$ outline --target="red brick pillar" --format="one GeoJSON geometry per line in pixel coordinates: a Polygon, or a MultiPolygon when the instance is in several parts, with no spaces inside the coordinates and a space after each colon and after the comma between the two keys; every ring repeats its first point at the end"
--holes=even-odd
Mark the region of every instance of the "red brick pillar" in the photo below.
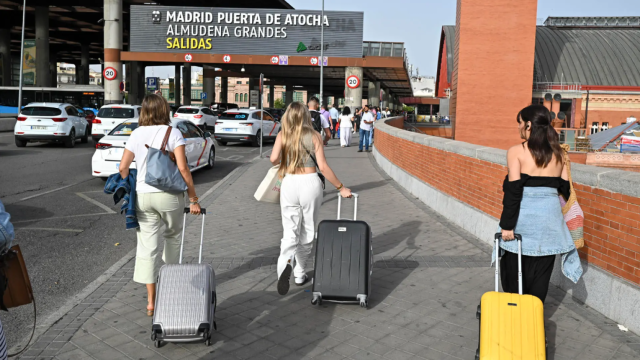
{"type": "Polygon", "coordinates": [[[454,116],[456,140],[505,149],[520,142],[516,121],[517,112],[531,103],[536,29],[537,0],[458,0],[451,101],[450,110],[454,116]]]}

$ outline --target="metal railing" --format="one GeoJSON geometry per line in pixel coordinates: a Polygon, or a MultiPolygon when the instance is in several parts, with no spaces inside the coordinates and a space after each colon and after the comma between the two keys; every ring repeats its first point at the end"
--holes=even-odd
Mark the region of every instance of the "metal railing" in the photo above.
{"type": "Polygon", "coordinates": [[[575,83],[567,82],[569,83],[555,82],[535,82],[533,85],[533,92],[573,92],[578,93],[582,91],[582,83],[575,83]]]}
{"type": "Polygon", "coordinates": [[[586,131],[587,129],[561,128],[554,129],[557,131],[559,136],[559,140],[561,144],[568,144],[570,147],[570,151],[578,151],[587,152],[592,151],[589,140],[588,140],[586,131]]]}

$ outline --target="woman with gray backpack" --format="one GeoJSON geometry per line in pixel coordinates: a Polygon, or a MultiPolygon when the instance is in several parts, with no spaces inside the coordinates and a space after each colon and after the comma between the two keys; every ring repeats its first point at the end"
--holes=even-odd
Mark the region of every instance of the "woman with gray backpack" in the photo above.
{"type": "Polygon", "coordinates": [[[126,144],[124,152],[119,168],[120,174],[124,180],[130,175],[129,167],[135,158],[137,166],[137,177],[134,182],[135,186],[135,214],[138,220],[136,259],[133,280],[139,283],[146,284],[148,295],[147,316],[153,316],[156,296],[156,282],[161,264],[161,256],[166,264],[177,264],[180,256],[180,237],[183,225],[182,219],[185,206],[184,191],[186,187],[190,203],[190,212],[197,215],[201,212],[192,177],[186,160],[185,149],[185,141],[182,134],[178,129],[172,128],[168,102],[159,95],[151,94],[144,97],[138,123],[138,128],[134,130],[126,144]],[[165,224],[163,252],[161,251],[160,228],[165,224]],[[180,174],[174,169],[176,164],[180,174]],[[175,165],[167,163],[174,160],[175,165]]]}

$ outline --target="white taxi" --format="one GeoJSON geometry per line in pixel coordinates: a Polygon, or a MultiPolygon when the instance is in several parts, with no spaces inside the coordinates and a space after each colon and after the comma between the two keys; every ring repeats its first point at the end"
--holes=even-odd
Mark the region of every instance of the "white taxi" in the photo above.
{"type": "Polygon", "coordinates": [[[125,121],[135,121],[139,118],[141,106],[137,105],[113,104],[102,106],[92,123],[91,132],[94,142],[98,142],[102,137],[107,135],[114,128],[119,124],[125,121]]]}
{"type": "Polygon", "coordinates": [[[215,138],[219,144],[225,145],[229,142],[249,142],[254,146],[259,146],[262,140],[268,141],[272,140],[274,141],[280,129],[280,121],[273,118],[268,112],[259,110],[249,109],[241,109],[239,110],[229,110],[219,115],[215,125],[215,138]],[[261,128],[263,132],[263,136],[261,136],[261,128]]]}
{"type": "MultiPolygon", "coordinates": [[[[92,159],[92,175],[106,180],[110,175],[118,172],[120,163],[126,143],[132,133],[138,126],[138,119],[126,121],[119,124],[108,134],[95,144],[96,150],[92,159]]],[[[172,122],[172,126],[180,131],[185,139],[186,143],[185,150],[190,171],[194,171],[203,168],[213,168],[215,163],[215,152],[216,148],[210,133],[201,131],[197,126],[189,121],[175,118],[172,122]]],[[[135,159],[129,168],[137,168],[135,159]]]]}
{"type": "Polygon", "coordinates": [[[84,117],[80,115],[75,107],[69,104],[59,103],[31,103],[24,107],[18,116],[14,129],[15,143],[17,147],[25,147],[29,141],[48,141],[63,142],[65,146],[69,148],[74,147],[78,138],[80,138],[82,143],[88,143],[88,125],[84,117]]]}
{"type": "Polygon", "coordinates": [[[176,119],[182,119],[189,120],[200,128],[204,131],[215,128],[216,117],[212,111],[208,107],[196,106],[182,106],[176,110],[173,116],[176,119]]]}

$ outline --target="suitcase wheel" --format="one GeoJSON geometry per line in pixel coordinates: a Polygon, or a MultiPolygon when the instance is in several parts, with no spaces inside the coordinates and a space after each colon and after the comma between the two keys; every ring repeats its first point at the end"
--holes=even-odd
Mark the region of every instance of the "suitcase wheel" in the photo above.
{"type": "Polygon", "coordinates": [[[480,358],[480,356],[479,349],[476,350],[475,360],[479,360],[480,358]]]}
{"type": "Polygon", "coordinates": [[[322,299],[321,295],[314,295],[311,301],[312,305],[318,305],[318,306],[322,305],[322,299]]]}
{"type": "Polygon", "coordinates": [[[478,305],[476,314],[476,318],[479,319],[480,319],[481,313],[481,307],[482,306],[478,305]]]}
{"type": "Polygon", "coordinates": [[[157,337],[157,334],[154,332],[152,332],[151,335],[151,341],[156,341],[157,337]]]}
{"type": "Polygon", "coordinates": [[[359,301],[360,306],[363,308],[367,308],[368,304],[368,296],[363,294],[361,295],[357,295],[357,297],[359,301]]]}
{"type": "Polygon", "coordinates": [[[159,340],[155,340],[154,342],[154,346],[155,348],[159,348],[161,344],[161,341],[159,340]]]}

